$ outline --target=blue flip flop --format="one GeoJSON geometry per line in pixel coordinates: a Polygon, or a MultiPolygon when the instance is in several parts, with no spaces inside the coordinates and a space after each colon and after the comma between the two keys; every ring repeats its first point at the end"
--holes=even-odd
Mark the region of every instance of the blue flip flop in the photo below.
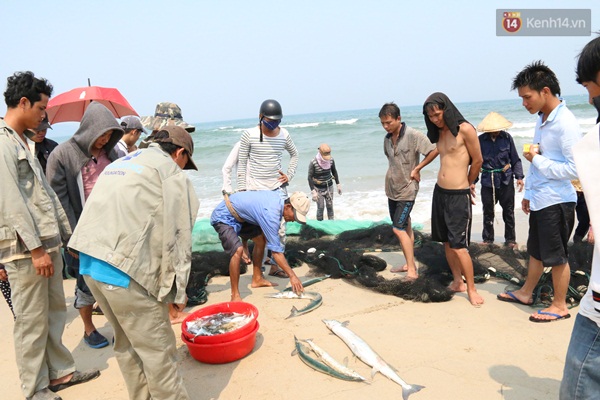
{"type": "Polygon", "coordinates": [[[529,317],[530,322],[541,323],[552,322],[564,319],[567,319],[571,317],[570,313],[563,316],[562,316],[558,314],[547,312],[542,311],[538,311],[537,314],[546,315],[551,316],[556,318],[552,319],[545,319],[537,318],[533,315],[529,317]]]}
{"type": "Polygon", "coordinates": [[[511,292],[508,291],[503,293],[507,295],[510,297],[505,297],[500,294],[497,295],[497,299],[501,301],[507,302],[516,303],[524,305],[533,305],[533,300],[531,303],[527,303],[523,302],[516,297],[513,292],[511,292]]]}

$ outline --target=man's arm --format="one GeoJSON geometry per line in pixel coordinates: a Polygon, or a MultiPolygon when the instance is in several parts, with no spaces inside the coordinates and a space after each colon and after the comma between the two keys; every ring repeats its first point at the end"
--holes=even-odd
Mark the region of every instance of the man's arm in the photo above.
{"type": "Polygon", "coordinates": [[[430,163],[437,157],[439,153],[436,147],[428,153],[425,157],[411,172],[410,177],[418,182],[420,182],[420,170],[430,163]]]}
{"type": "Polygon", "coordinates": [[[483,159],[477,134],[473,126],[468,123],[462,123],[460,130],[468,153],[471,159],[470,167],[468,175],[468,181],[470,185],[474,187],[474,183],[478,176],[483,163],[483,159]]]}
{"type": "Polygon", "coordinates": [[[522,163],[515,145],[512,136],[508,135],[509,140],[510,144],[510,156],[511,168],[514,176],[517,180],[517,185],[519,193],[523,190],[524,184],[523,179],[524,177],[522,163]]]}
{"type": "Polygon", "coordinates": [[[223,181],[223,185],[222,190],[230,194],[233,190],[232,185],[231,173],[234,167],[238,164],[240,143],[239,140],[233,147],[222,168],[223,181]]]}
{"type": "Polygon", "coordinates": [[[237,186],[238,190],[246,190],[247,174],[248,174],[247,167],[250,149],[250,136],[248,131],[244,131],[241,137],[240,141],[239,156],[238,160],[237,177],[237,186]]]}
{"type": "Polygon", "coordinates": [[[299,158],[297,149],[290,135],[288,134],[285,147],[290,155],[290,162],[288,166],[287,173],[287,182],[291,181],[295,174],[298,163],[299,158]]]}

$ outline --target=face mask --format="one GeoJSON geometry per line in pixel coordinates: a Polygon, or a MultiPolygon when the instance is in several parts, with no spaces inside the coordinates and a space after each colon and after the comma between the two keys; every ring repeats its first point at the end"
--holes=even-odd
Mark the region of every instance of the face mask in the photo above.
{"type": "Polygon", "coordinates": [[[281,121],[282,120],[275,120],[269,121],[263,118],[262,123],[265,127],[266,128],[271,131],[275,130],[279,125],[281,121]]]}

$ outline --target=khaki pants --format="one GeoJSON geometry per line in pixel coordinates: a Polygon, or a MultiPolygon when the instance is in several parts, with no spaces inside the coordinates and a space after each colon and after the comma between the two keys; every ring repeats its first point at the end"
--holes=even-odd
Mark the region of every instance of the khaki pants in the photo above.
{"type": "Polygon", "coordinates": [[[14,340],[16,360],[22,385],[22,390],[25,397],[31,397],[36,392],[47,387],[50,380],[62,377],[75,371],[75,364],[72,356],[68,349],[61,343],[66,320],[66,309],[62,274],[63,262],[60,251],[50,253],[55,269],[53,276],[49,278],[37,275],[30,258],[5,263],[12,291],[12,298],[13,306],[16,317],[14,328],[14,340]]]}
{"type": "Polygon", "coordinates": [[[89,276],[84,275],[85,280],[108,320],[112,325],[115,336],[114,351],[129,392],[130,400],[184,400],[189,399],[182,377],[177,368],[177,357],[175,336],[169,320],[167,304],[159,302],[131,278],[128,289],[106,284],[95,280],[89,276]]]}

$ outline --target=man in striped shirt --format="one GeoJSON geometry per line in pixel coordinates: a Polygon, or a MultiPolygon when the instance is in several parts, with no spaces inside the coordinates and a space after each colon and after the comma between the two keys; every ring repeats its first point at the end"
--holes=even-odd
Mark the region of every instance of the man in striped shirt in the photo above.
{"type": "Polygon", "coordinates": [[[241,137],[239,155],[238,180],[238,190],[270,190],[281,189],[283,199],[287,198],[286,186],[294,176],[298,162],[298,153],[295,145],[288,131],[284,128],[279,126],[282,118],[282,112],[280,104],[274,100],[266,100],[261,104],[258,126],[244,131],[241,137]],[[288,152],[291,158],[286,174],[282,170],[282,158],[284,150],[288,152]]]}

